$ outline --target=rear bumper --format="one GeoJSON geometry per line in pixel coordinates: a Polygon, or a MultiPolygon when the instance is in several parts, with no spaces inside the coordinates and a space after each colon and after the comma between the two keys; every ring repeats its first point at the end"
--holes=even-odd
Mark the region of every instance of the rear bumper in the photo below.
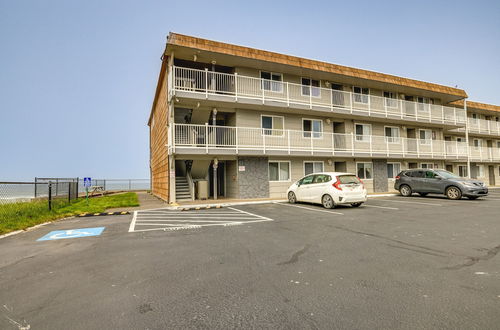
{"type": "Polygon", "coordinates": [[[365,194],[358,194],[360,195],[342,196],[338,196],[336,199],[336,204],[345,204],[358,203],[362,203],[367,201],[367,195],[365,194]]]}

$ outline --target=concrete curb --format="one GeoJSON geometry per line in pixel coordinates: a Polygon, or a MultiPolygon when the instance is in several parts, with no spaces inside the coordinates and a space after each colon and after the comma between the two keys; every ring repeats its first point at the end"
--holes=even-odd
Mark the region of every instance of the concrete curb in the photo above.
{"type": "Polygon", "coordinates": [[[114,212],[110,212],[92,213],[85,213],[77,215],[77,217],[83,217],[100,216],[119,215],[123,215],[130,214],[130,211],[118,211],[114,212]]]}
{"type": "Polygon", "coordinates": [[[7,234],[0,235],[0,239],[7,238],[7,237],[16,235],[22,233],[28,232],[43,226],[53,223],[65,220],[67,220],[75,218],[75,216],[70,216],[72,217],[68,217],[59,219],[55,219],[55,220],[43,223],[30,227],[27,228],[23,230],[19,230],[7,233],[7,234]]]}
{"type": "Polygon", "coordinates": [[[164,208],[170,210],[196,210],[203,209],[218,208],[232,206],[245,205],[268,204],[279,202],[284,202],[288,200],[283,199],[278,200],[255,201],[249,201],[220,203],[213,203],[199,204],[182,206],[182,205],[164,208]]]}

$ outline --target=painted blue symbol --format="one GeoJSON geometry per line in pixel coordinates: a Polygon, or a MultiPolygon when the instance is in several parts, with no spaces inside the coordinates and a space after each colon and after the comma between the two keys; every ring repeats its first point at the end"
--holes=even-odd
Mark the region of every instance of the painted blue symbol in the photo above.
{"type": "Polygon", "coordinates": [[[53,231],[49,233],[37,240],[38,241],[56,240],[61,239],[76,238],[92,236],[97,236],[101,234],[106,227],[96,227],[94,228],[87,228],[67,230],[63,230],[53,231]]]}
{"type": "Polygon", "coordinates": [[[89,177],[84,177],[84,187],[89,188],[87,187],[91,187],[91,178],[89,177]]]}

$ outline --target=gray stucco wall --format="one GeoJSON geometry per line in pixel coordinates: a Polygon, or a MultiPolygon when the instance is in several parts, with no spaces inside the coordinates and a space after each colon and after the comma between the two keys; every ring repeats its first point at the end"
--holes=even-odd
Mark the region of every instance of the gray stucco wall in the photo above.
{"type": "Polygon", "coordinates": [[[239,171],[239,168],[237,169],[238,173],[237,183],[238,181],[239,198],[265,198],[269,197],[268,161],[268,157],[239,157],[238,162],[238,167],[242,166],[246,167],[244,171],[239,171]]]}
{"type": "Polygon", "coordinates": [[[374,192],[386,192],[388,191],[388,187],[387,164],[387,160],[383,159],[374,159],[373,162],[373,186],[374,192]]]}

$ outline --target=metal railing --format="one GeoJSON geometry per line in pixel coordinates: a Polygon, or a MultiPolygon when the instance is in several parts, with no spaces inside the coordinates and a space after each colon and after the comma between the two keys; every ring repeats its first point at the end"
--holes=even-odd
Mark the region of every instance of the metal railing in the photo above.
{"type": "Polygon", "coordinates": [[[174,93],[177,91],[195,93],[205,97],[214,96],[224,97],[229,96],[235,102],[250,100],[271,104],[276,103],[282,105],[327,111],[343,112],[373,116],[395,117],[405,120],[431,122],[439,122],[444,124],[465,125],[466,121],[466,113],[464,109],[446,106],[408,101],[364,94],[360,94],[320,87],[309,86],[287,82],[277,81],[239,75],[215,72],[174,66],[169,85],[174,93]]]}
{"type": "MultiPolygon", "coordinates": [[[[123,191],[146,190],[150,190],[150,179],[91,179],[91,186],[98,186],[102,187],[106,191],[123,191]]],[[[83,179],[79,178],[79,188],[81,192],[85,191],[83,184],[83,179]]]]}
{"type": "MultiPolygon", "coordinates": [[[[491,135],[500,136],[500,122],[489,120],[482,119],[468,118],[468,132],[475,133],[491,135]]],[[[465,132],[465,128],[460,128],[452,130],[459,132],[465,132]]]]}
{"type": "Polygon", "coordinates": [[[436,140],[430,140],[399,137],[391,137],[371,135],[362,135],[338,133],[317,132],[240,127],[182,124],[173,124],[173,144],[174,152],[179,148],[197,150],[206,153],[215,153],[213,151],[238,153],[259,151],[263,154],[288,154],[305,153],[313,155],[341,155],[345,156],[352,155],[427,158],[443,158],[452,159],[467,158],[467,142],[436,140]]]}
{"type": "Polygon", "coordinates": [[[477,147],[472,145],[469,147],[470,159],[472,161],[489,161],[496,162],[500,161],[500,148],[490,147],[477,147]]]}

